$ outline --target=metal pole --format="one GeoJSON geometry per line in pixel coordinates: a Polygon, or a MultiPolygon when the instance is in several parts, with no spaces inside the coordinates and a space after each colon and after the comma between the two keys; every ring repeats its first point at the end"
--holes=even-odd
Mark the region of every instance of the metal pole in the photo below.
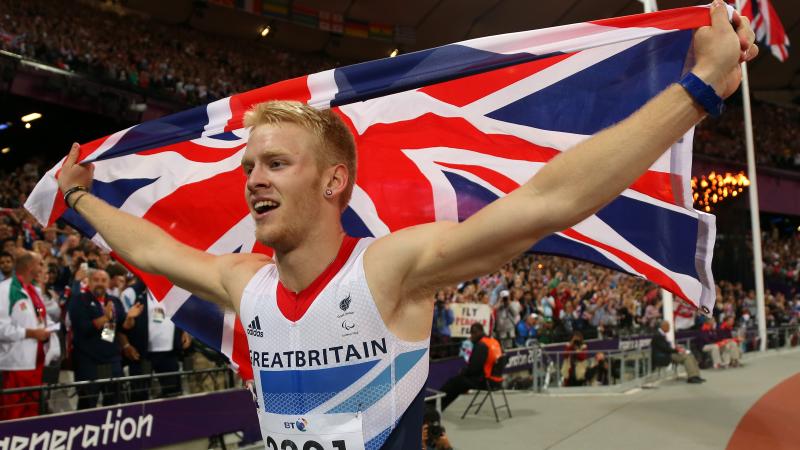
{"type": "Polygon", "coordinates": [[[667,334],[667,340],[675,346],[675,335],[674,312],[674,298],[672,293],[664,289],[661,289],[662,299],[662,313],[663,317],[670,325],[670,330],[667,334]]]}
{"type": "MultiPolygon", "coordinates": [[[[755,289],[757,305],[757,319],[760,344],[759,351],[766,351],[766,320],[765,311],[762,246],[758,196],[756,163],[754,155],[754,145],[748,71],[746,63],[741,63],[742,77],[741,89],[743,98],[745,131],[747,162],[748,166],[750,214],[753,251],[753,261],[755,280],[755,289]]],[[[736,0],[737,10],[741,12],[742,0],[736,0]]]]}

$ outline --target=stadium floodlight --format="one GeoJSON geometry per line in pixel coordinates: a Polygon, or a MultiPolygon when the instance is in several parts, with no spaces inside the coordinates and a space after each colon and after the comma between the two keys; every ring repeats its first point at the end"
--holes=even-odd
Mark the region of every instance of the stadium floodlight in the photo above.
{"type": "Polygon", "coordinates": [[[260,34],[262,37],[266,37],[270,32],[271,31],[271,27],[268,25],[261,30],[260,34]]]}
{"type": "Polygon", "coordinates": [[[1,151],[0,149],[0,153],[5,154],[9,153],[11,150],[11,148],[9,147],[4,147],[1,151]]]}
{"type": "Polygon", "coordinates": [[[0,123],[0,131],[2,131],[8,129],[12,125],[11,122],[6,122],[4,123],[0,123]]]}
{"type": "Polygon", "coordinates": [[[43,116],[39,113],[33,112],[35,113],[31,113],[24,116],[22,116],[21,121],[27,123],[38,119],[42,117],[43,116]]]}
{"type": "Polygon", "coordinates": [[[399,54],[399,50],[398,48],[394,48],[389,54],[389,57],[395,57],[399,54]]]}
{"type": "Polygon", "coordinates": [[[26,129],[30,129],[31,128],[31,124],[30,123],[26,123],[25,126],[26,129]]]}

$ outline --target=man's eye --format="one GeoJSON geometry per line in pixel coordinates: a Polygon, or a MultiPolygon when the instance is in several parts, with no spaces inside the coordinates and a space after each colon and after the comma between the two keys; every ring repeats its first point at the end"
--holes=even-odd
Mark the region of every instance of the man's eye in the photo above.
{"type": "Polygon", "coordinates": [[[284,163],[281,161],[272,161],[270,164],[270,168],[279,168],[284,166],[284,163]]]}

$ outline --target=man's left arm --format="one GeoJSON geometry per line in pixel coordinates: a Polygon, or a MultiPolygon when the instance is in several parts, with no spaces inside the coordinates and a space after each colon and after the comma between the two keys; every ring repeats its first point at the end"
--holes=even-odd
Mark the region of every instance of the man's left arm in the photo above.
{"type": "MultiPolygon", "coordinates": [[[[653,164],[669,147],[705,116],[704,110],[683,87],[673,84],[624,121],[595,135],[549,162],[529,181],[506,196],[491,203],[461,223],[439,222],[407,228],[380,239],[367,249],[366,259],[371,288],[394,289],[403,298],[421,298],[431,290],[488,273],[529,248],[538,240],[551,233],[568,228],[594,213],[622,192],[653,164]]],[[[734,92],[740,80],[739,62],[751,59],[758,53],[748,21],[735,16],[736,31],[731,27],[724,4],[716,1],[711,10],[712,26],[698,29],[693,42],[697,63],[692,71],[724,98],[734,92]]]]}

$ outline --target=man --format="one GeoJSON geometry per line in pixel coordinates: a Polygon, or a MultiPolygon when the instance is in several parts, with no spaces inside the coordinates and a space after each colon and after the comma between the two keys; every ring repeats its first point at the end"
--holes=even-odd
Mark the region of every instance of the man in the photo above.
{"type": "Polygon", "coordinates": [[[496,361],[502,354],[502,348],[496,339],[486,336],[483,327],[480,323],[473,323],[470,329],[470,340],[473,344],[472,352],[467,365],[460,374],[450,379],[442,386],[441,391],[445,393],[441,406],[443,411],[460,395],[476,388],[485,387],[485,381],[488,379],[494,382],[502,382],[502,378],[492,376],[492,370],[496,361]]]}
{"type": "Polygon", "coordinates": [[[516,324],[510,304],[510,295],[508,290],[505,290],[500,293],[500,301],[496,304],[493,312],[494,320],[494,334],[501,343],[502,347],[507,349],[512,347],[514,340],[515,328],[516,324]]]}
{"type": "Polygon", "coordinates": [[[537,336],[537,331],[538,315],[534,313],[530,313],[524,320],[521,320],[517,326],[516,333],[516,343],[517,347],[523,347],[528,345],[529,340],[535,340],[537,336]]]}
{"type": "Polygon", "coordinates": [[[0,281],[8,280],[12,277],[14,268],[14,258],[11,254],[4,252],[0,252],[0,281]]]}
{"type": "Polygon", "coordinates": [[[680,352],[667,340],[667,334],[670,330],[670,326],[669,322],[665,320],[661,324],[657,334],[653,336],[651,343],[652,358],[654,366],[661,367],[668,365],[670,362],[678,364],[683,364],[687,372],[687,382],[691,384],[697,384],[702,383],[706,380],[701,378],[698,364],[692,353],[688,351],[680,352]]]}
{"type": "Polygon", "coordinates": [[[440,222],[411,227],[375,240],[358,240],[345,236],[340,219],[352,193],[356,171],[356,150],[349,129],[330,110],[318,111],[296,102],[269,102],[254,106],[243,119],[250,132],[242,163],[246,179],[245,196],[254,222],[257,242],[274,249],[274,260],[258,254],[211,255],[179,243],[155,225],[119,211],[86,191],[92,180],[92,166],[76,165],[80,149],[75,143],[59,174],[59,185],[68,205],[86,219],[120,257],[146,272],[160,274],[199,297],[238,312],[247,336],[259,400],[259,417],[265,442],[285,440],[303,445],[328,433],[336,433],[348,447],[409,448],[419,444],[428,348],[435,290],[492,272],[548,234],[569,227],[605,205],[637,179],[672,144],[707,114],[696,98],[722,99],[732,94],[740,81],[739,63],[757,55],[748,21],[735,16],[735,32],[722,2],[716,1],[711,11],[713,26],[701,28],[694,34],[695,74],[704,88],[690,89],[672,85],[625,121],[590,138],[552,160],[524,185],[460,223],[440,222]],[[299,415],[321,425],[312,433],[300,433],[283,425],[299,415]]]}
{"type": "MultiPolygon", "coordinates": [[[[176,327],[167,315],[163,305],[144,292],[135,298],[134,308],[140,308],[142,313],[135,321],[133,328],[127,333],[130,345],[123,351],[123,355],[128,361],[130,375],[140,375],[148,371],[148,364],[156,374],[174,372],[179,370],[179,359],[182,354],[191,344],[191,339],[188,333],[176,327]]],[[[179,396],[182,391],[180,380],[180,376],[174,376],[159,377],[160,394],[158,398],[179,396]]],[[[135,401],[149,400],[150,380],[143,380],[133,383],[131,399],[135,401]]]]}
{"type": "MultiPolygon", "coordinates": [[[[68,310],[73,332],[73,361],[76,381],[86,381],[101,378],[123,376],[120,353],[130,348],[127,337],[122,331],[132,329],[136,318],[141,312],[141,306],[131,308],[127,314],[119,299],[108,295],[109,277],[105,270],[95,269],[90,272],[88,283],[88,291],[80,293],[69,302],[68,310]]],[[[106,382],[102,386],[91,384],[78,388],[78,409],[92,408],[97,405],[99,394],[103,390],[103,406],[118,404],[117,388],[106,382]]]]}
{"type": "Polygon", "coordinates": [[[449,356],[450,350],[449,346],[451,334],[450,325],[455,321],[454,313],[451,308],[448,300],[441,298],[437,298],[435,302],[431,337],[432,357],[442,357],[449,356]]]}
{"type": "MultiPolygon", "coordinates": [[[[2,388],[7,389],[41,385],[43,370],[49,350],[60,353],[58,342],[48,327],[51,323],[47,316],[44,304],[39,291],[31,284],[43,270],[41,257],[37,253],[27,251],[17,256],[14,276],[0,283],[0,371],[2,371],[2,388]]],[[[34,392],[0,395],[0,420],[7,420],[39,415],[39,392],[34,392]]]]}

